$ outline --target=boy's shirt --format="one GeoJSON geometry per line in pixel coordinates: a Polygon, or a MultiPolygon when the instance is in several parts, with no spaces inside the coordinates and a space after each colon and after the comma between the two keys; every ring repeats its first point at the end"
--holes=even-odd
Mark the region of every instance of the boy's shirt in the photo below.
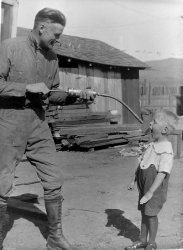
{"type": "Polygon", "coordinates": [[[142,156],[140,160],[140,168],[142,169],[146,169],[151,165],[153,164],[157,170],[157,172],[164,172],[170,174],[171,170],[173,166],[173,158],[174,158],[172,145],[171,142],[167,141],[162,141],[164,142],[154,142],[150,143],[145,152],[142,156]]]}

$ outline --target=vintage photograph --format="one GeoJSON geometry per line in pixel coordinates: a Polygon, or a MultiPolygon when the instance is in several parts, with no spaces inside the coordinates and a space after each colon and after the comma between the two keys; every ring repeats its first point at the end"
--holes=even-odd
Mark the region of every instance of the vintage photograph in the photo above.
{"type": "Polygon", "coordinates": [[[1,0],[0,53],[0,250],[133,250],[137,249],[152,250],[183,249],[183,133],[183,0],[177,0],[1,0]]]}

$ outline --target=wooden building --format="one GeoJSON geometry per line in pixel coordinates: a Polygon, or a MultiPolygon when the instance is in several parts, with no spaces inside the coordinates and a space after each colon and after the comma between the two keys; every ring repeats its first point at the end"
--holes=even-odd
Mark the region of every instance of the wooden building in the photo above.
{"type": "MultiPolygon", "coordinates": [[[[144,63],[129,55],[103,42],[96,40],[64,35],[61,37],[61,46],[55,49],[59,59],[60,75],[61,84],[65,90],[69,87],[83,89],[89,86],[97,92],[111,95],[125,102],[138,114],[140,110],[139,85],[139,70],[148,67],[144,63]]],[[[120,115],[121,113],[121,119],[120,123],[124,124],[135,123],[138,121],[119,103],[110,98],[97,97],[95,102],[92,106],[92,111],[104,111],[117,110],[120,115]]]]}
{"type": "MultiPolygon", "coordinates": [[[[58,55],[60,72],[60,82],[61,88],[67,90],[68,88],[83,89],[90,87],[96,91],[96,92],[109,94],[123,101],[130,106],[133,111],[138,114],[140,113],[139,82],[139,70],[146,69],[147,65],[133,57],[103,42],[96,40],[72,36],[66,35],[62,35],[61,40],[61,45],[55,46],[55,51],[58,55]]],[[[93,111],[106,111],[117,110],[121,117],[120,124],[128,124],[139,123],[128,110],[119,103],[112,99],[101,97],[96,97],[95,103],[91,105],[93,111]]],[[[17,36],[26,35],[29,30],[19,27],[17,31],[17,36]]]]}

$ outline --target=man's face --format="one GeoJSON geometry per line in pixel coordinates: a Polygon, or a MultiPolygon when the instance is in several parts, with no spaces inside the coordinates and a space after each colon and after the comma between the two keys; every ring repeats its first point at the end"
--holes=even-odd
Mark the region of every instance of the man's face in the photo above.
{"type": "Polygon", "coordinates": [[[39,46],[44,49],[48,50],[52,50],[55,43],[59,42],[59,40],[64,28],[65,27],[58,23],[47,23],[43,24],[40,30],[40,35],[39,46]]]}

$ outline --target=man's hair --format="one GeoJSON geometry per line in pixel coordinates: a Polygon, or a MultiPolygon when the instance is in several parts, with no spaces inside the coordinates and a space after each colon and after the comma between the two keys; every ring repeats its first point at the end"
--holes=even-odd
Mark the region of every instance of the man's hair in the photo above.
{"type": "Polygon", "coordinates": [[[177,127],[178,122],[178,118],[176,114],[169,110],[165,109],[159,109],[155,111],[155,117],[164,125],[166,125],[169,131],[169,133],[173,132],[177,127]]]}
{"type": "Polygon", "coordinates": [[[45,8],[41,10],[36,14],[34,22],[34,28],[41,22],[54,23],[58,23],[64,26],[66,25],[66,19],[63,13],[58,10],[49,8],[45,8]]]}

